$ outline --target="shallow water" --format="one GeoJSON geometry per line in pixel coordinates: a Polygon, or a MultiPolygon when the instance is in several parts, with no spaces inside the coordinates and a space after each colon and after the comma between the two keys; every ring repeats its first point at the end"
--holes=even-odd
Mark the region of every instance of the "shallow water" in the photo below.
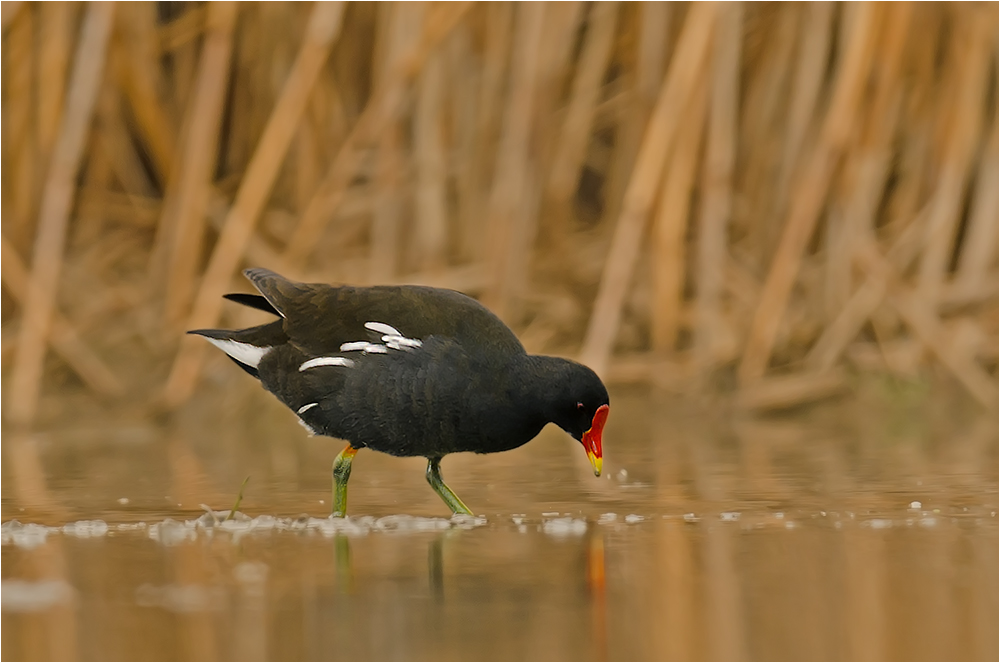
{"type": "Polygon", "coordinates": [[[238,407],[207,403],[172,422],[122,421],[5,439],[2,545],[3,659],[894,659],[997,659],[998,651],[997,431],[995,418],[924,412],[909,406],[858,401],[795,417],[752,420],[705,412],[675,399],[635,391],[615,393],[605,440],[606,477],[594,478],[579,445],[550,429],[526,447],[502,455],[447,457],[444,477],[478,517],[447,519],[445,507],[423,481],[423,461],[362,452],[354,463],[347,520],[329,520],[329,466],[340,445],[303,434],[288,415],[251,391],[232,396],[238,407]],[[224,520],[246,475],[250,476],[237,517],[224,520]],[[33,457],[44,467],[45,483],[30,473],[33,457]]]}

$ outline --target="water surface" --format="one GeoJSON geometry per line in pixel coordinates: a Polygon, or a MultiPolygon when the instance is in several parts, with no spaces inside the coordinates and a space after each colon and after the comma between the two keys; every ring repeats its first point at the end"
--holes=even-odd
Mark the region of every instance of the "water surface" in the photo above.
{"type": "Polygon", "coordinates": [[[2,581],[3,659],[557,659],[996,659],[998,655],[997,433],[995,420],[972,412],[940,416],[904,405],[856,401],[777,418],[745,418],[639,390],[615,392],[605,440],[606,477],[594,479],[580,446],[553,429],[519,450],[492,456],[459,455],[443,461],[444,477],[478,517],[448,519],[444,506],[423,480],[423,461],[362,452],[355,462],[347,521],[329,520],[329,466],[340,444],[306,434],[263,394],[241,391],[222,403],[205,402],[169,422],[145,418],[85,423],[4,441],[2,581]],[[237,518],[222,521],[246,475],[251,476],[237,518]]]}

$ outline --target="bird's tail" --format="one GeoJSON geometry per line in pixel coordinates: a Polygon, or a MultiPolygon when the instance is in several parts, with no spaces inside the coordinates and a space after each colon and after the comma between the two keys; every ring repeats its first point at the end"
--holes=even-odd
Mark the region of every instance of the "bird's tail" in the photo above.
{"type": "MultiPolygon", "coordinates": [[[[259,379],[258,365],[264,356],[274,347],[288,341],[282,321],[278,320],[271,323],[251,328],[240,330],[200,329],[187,332],[201,336],[222,350],[239,366],[248,373],[259,379]]],[[[290,281],[272,271],[257,268],[245,270],[245,274],[261,294],[253,294],[241,293],[224,295],[225,298],[243,305],[283,317],[282,306],[286,301],[289,293],[309,286],[290,281]]]]}
{"type": "Polygon", "coordinates": [[[261,295],[250,294],[246,293],[230,293],[222,296],[226,299],[241,304],[248,307],[256,309],[279,316],[281,315],[275,307],[271,305],[266,298],[261,295]]]}
{"type": "Polygon", "coordinates": [[[252,376],[259,379],[258,366],[263,357],[274,347],[287,341],[280,320],[265,325],[241,330],[200,329],[187,332],[203,337],[227,354],[235,363],[252,376]]]}

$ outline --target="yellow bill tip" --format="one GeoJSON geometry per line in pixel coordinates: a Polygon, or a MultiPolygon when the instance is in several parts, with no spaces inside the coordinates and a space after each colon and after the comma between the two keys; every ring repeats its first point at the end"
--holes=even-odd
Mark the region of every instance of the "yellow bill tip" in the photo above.
{"type": "Polygon", "coordinates": [[[602,458],[597,456],[592,452],[588,452],[588,457],[593,467],[595,476],[601,476],[602,468],[602,458]]]}

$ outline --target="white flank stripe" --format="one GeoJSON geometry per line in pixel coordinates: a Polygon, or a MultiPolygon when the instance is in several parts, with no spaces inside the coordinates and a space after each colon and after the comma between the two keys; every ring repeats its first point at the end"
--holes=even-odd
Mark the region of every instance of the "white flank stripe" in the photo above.
{"type": "Polygon", "coordinates": [[[384,335],[381,340],[391,346],[401,346],[411,348],[421,347],[423,342],[418,339],[412,339],[401,336],[391,335],[384,335]]]}
{"type": "Polygon", "coordinates": [[[391,326],[384,323],[376,322],[366,322],[364,326],[370,330],[384,335],[403,336],[400,332],[391,326]]]}
{"type": "MultiPolygon", "coordinates": [[[[370,343],[366,341],[357,341],[342,344],[340,348],[341,352],[361,351],[365,354],[383,354],[387,353],[387,348],[383,345],[370,343]]],[[[395,349],[401,349],[397,346],[389,345],[395,349]]]]}
{"type": "Polygon", "coordinates": [[[302,414],[312,408],[318,405],[319,404],[315,402],[304,405],[297,410],[297,413],[301,415],[302,414]]]}
{"type": "Polygon", "coordinates": [[[226,339],[221,339],[205,337],[207,340],[233,358],[246,365],[256,368],[263,357],[271,348],[270,346],[260,347],[249,344],[226,339]]]}
{"type": "Polygon", "coordinates": [[[299,424],[307,431],[310,436],[315,436],[318,432],[314,429],[307,423],[300,418],[297,418],[299,424]]]}
{"type": "Polygon", "coordinates": [[[340,357],[318,357],[304,362],[299,368],[300,372],[316,367],[327,366],[335,366],[352,367],[354,364],[353,360],[340,357]]]}

